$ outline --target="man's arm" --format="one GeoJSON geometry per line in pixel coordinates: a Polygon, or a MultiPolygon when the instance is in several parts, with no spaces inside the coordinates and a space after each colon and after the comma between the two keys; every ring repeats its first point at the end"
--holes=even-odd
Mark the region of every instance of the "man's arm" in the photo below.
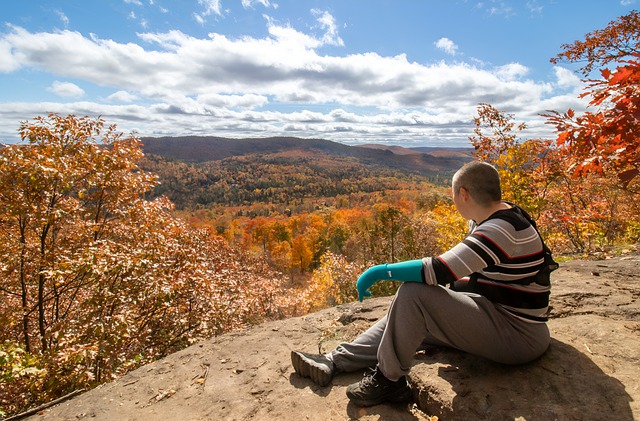
{"type": "Polygon", "coordinates": [[[412,260],[390,264],[386,264],[374,266],[362,273],[358,279],[356,284],[359,301],[361,301],[372,294],[367,290],[379,280],[392,280],[404,282],[419,282],[424,283],[423,268],[423,264],[422,260],[412,260]]]}

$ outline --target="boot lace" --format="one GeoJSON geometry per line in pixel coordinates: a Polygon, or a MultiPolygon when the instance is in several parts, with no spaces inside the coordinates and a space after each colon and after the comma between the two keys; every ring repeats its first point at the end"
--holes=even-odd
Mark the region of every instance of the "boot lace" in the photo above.
{"type": "Polygon", "coordinates": [[[379,375],[377,367],[375,368],[369,368],[360,383],[362,387],[369,388],[367,387],[372,387],[376,388],[380,386],[380,383],[378,379],[379,375]]]}

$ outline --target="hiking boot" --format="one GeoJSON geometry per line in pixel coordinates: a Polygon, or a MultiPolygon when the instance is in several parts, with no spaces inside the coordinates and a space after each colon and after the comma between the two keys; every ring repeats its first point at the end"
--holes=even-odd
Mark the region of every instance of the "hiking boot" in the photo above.
{"type": "Polygon", "coordinates": [[[313,382],[323,387],[328,385],[331,381],[336,373],[337,369],[333,361],[323,354],[312,354],[296,351],[291,351],[291,359],[295,372],[302,377],[310,378],[313,382]]]}
{"type": "Polygon", "coordinates": [[[355,404],[363,407],[376,405],[387,402],[394,403],[401,403],[408,402],[412,397],[412,393],[405,376],[394,382],[386,378],[377,367],[364,376],[360,382],[349,385],[346,392],[349,399],[355,404]]]}

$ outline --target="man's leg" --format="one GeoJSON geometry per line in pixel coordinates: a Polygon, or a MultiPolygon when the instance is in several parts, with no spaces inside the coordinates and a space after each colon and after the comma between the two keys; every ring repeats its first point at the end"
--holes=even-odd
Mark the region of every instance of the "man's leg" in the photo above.
{"type": "Polygon", "coordinates": [[[292,364],[296,373],[303,377],[307,377],[320,386],[327,386],[337,372],[350,372],[376,365],[379,344],[386,325],[386,315],[352,342],[339,344],[334,351],[327,354],[312,354],[299,351],[291,351],[291,358],[292,364]]]}
{"type": "Polygon", "coordinates": [[[387,321],[386,315],[354,340],[352,342],[339,344],[328,356],[334,363],[339,370],[343,372],[351,372],[369,367],[375,366],[378,362],[377,357],[379,345],[385,329],[387,321]]]}
{"type": "Polygon", "coordinates": [[[297,373],[305,377],[310,377],[318,384],[327,385],[338,371],[351,372],[378,364],[383,375],[392,381],[400,380],[410,371],[417,348],[427,343],[449,346],[502,363],[513,364],[527,362],[540,356],[548,347],[549,333],[545,324],[534,324],[519,320],[500,309],[485,298],[478,295],[455,292],[442,287],[427,286],[419,283],[405,283],[399,289],[387,315],[352,342],[341,344],[329,354],[320,355],[292,352],[292,361],[297,373]]]}
{"type": "Polygon", "coordinates": [[[511,364],[527,362],[539,357],[548,348],[549,334],[546,324],[531,324],[516,318],[479,295],[459,293],[442,287],[427,286],[419,283],[405,283],[400,288],[390,307],[377,355],[378,365],[375,371],[347,388],[347,395],[356,405],[367,406],[388,402],[398,402],[411,398],[411,393],[406,377],[413,363],[416,350],[424,342],[424,338],[434,343],[443,344],[499,362],[511,364]]]}
{"type": "Polygon", "coordinates": [[[400,288],[388,312],[386,328],[381,339],[377,356],[380,370],[389,380],[397,380],[409,373],[417,349],[425,338],[432,338],[436,341],[475,355],[506,364],[517,364],[530,361],[540,356],[547,349],[550,339],[547,324],[526,322],[511,315],[506,311],[496,306],[484,297],[474,294],[459,293],[442,287],[428,286],[416,283],[405,283],[400,288]]]}

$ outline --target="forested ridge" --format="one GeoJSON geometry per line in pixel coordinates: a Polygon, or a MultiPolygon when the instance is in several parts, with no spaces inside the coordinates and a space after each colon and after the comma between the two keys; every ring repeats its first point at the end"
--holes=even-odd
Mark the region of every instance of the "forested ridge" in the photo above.
{"type": "MultiPolygon", "coordinates": [[[[150,147],[153,141],[122,133],[99,118],[52,114],[19,123],[22,143],[3,146],[0,154],[0,416],[17,412],[74,391],[95,386],[203,338],[275,318],[290,317],[356,299],[354,279],[370,265],[440,254],[463,238],[467,224],[456,212],[450,197],[449,175],[466,160],[460,157],[438,158],[428,154],[406,154],[336,145],[332,142],[274,138],[271,143],[253,140],[234,153],[231,141],[212,148],[179,148],[179,139],[167,140],[173,146],[160,158],[150,147]],[[297,141],[305,147],[290,148],[297,141]]],[[[501,176],[504,199],[518,203],[537,220],[541,234],[556,254],[610,253],[640,240],[640,61],[640,15],[635,11],[586,36],[584,40],[565,45],[552,61],[581,63],[589,109],[581,114],[573,110],[549,111],[546,116],[558,133],[553,139],[524,139],[526,124],[489,104],[480,104],[474,117],[473,158],[494,164],[501,176]]],[[[373,288],[373,295],[393,294],[395,283],[379,282],[373,288]]]]}
{"type": "Polygon", "coordinates": [[[198,162],[215,161],[230,157],[257,154],[261,155],[276,154],[281,152],[298,151],[302,153],[318,153],[340,157],[350,157],[370,165],[379,165],[412,172],[431,172],[454,167],[459,159],[468,159],[471,152],[471,148],[418,148],[414,149],[376,145],[352,146],[324,139],[310,139],[287,137],[244,138],[236,139],[208,136],[189,136],[185,137],[141,137],[144,153],[162,156],[169,160],[175,160],[189,162],[198,162]],[[399,149],[412,153],[399,153],[399,149]],[[435,153],[443,150],[449,153],[435,153]]]}
{"type": "Polygon", "coordinates": [[[172,159],[157,155],[147,154],[140,165],[159,176],[159,183],[154,190],[154,195],[167,195],[176,205],[178,209],[192,209],[214,205],[233,206],[248,206],[254,203],[284,204],[290,210],[294,210],[310,200],[316,203],[336,203],[336,199],[341,196],[349,203],[350,195],[400,189],[409,186],[415,189],[422,184],[431,183],[443,185],[457,168],[470,158],[449,158],[435,159],[440,165],[437,170],[426,170],[412,165],[410,160],[406,160],[407,167],[402,169],[387,166],[382,163],[370,164],[352,156],[337,155],[323,151],[305,150],[293,147],[279,152],[259,154],[254,153],[201,162],[191,162],[172,159]]]}

